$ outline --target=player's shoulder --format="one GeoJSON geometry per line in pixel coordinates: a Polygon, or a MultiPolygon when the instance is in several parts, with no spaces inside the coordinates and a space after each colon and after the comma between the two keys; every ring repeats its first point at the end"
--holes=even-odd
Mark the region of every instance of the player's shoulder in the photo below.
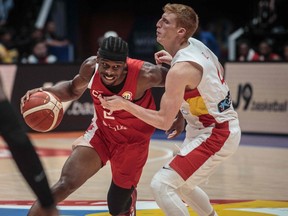
{"type": "Polygon", "coordinates": [[[195,66],[192,62],[187,60],[188,61],[181,61],[177,62],[174,64],[173,65],[170,69],[170,71],[188,71],[195,68],[195,66]]]}
{"type": "Polygon", "coordinates": [[[144,61],[139,59],[133,58],[128,57],[126,61],[127,64],[130,65],[134,65],[143,64],[144,62],[144,61]]]}
{"type": "Polygon", "coordinates": [[[202,74],[202,71],[201,66],[194,62],[186,61],[182,61],[174,64],[170,69],[168,74],[170,77],[174,77],[175,81],[177,78],[177,77],[183,79],[181,78],[186,78],[188,82],[190,76],[192,79],[195,75],[202,74]]]}
{"type": "Polygon", "coordinates": [[[133,71],[137,70],[139,72],[143,74],[144,73],[146,73],[152,70],[155,66],[155,65],[149,62],[143,60],[130,58],[127,58],[126,64],[127,62],[128,71],[133,71]]]}

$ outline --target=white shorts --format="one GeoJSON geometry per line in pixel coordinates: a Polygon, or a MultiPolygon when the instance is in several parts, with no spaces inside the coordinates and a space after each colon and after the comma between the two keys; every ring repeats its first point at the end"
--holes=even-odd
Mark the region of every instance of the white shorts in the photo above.
{"type": "Polygon", "coordinates": [[[234,120],[229,122],[223,123],[219,128],[215,127],[216,128],[211,129],[211,133],[200,134],[192,139],[190,138],[186,138],[183,143],[180,147],[180,152],[165,166],[170,167],[178,173],[190,186],[194,188],[195,186],[207,181],[208,177],[214,173],[216,169],[221,163],[232,155],[238,148],[240,142],[241,132],[238,120],[234,120]]]}

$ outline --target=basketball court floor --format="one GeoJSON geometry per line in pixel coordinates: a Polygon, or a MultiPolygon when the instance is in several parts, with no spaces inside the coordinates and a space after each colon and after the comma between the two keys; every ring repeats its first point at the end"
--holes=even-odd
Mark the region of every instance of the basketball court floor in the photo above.
{"type": "MultiPolygon", "coordinates": [[[[221,165],[217,171],[202,187],[208,194],[219,216],[288,216],[288,136],[251,135],[243,134],[240,146],[238,150],[234,155],[221,165]]],[[[0,137],[0,216],[25,216],[35,197],[18,171],[3,140],[0,137]]],[[[106,195],[111,179],[110,169],[109,164],[100,171],[100,172],[90,179],[78,190],[63,202],[59,204],[60,215],[64,216],[108,216],[106,201],[106,195]]],[[[183,136],[175,140],[167,140],[163,131],[157,131],[151,141],[149,157],[140,181],[138,189],[137,216],[165,216],[154,201],[150,191],[149,184],[154,173],[171,157],[176,149],[175,144],[179,143],[183,136]]],[[[81,132],[67,132],[63,133],[33,133],[29,134],[40,156],[47,173],[50,184],[54,184],[58,179],[63,165],[71,151],[71,144],[77,137],[81,135],[81,132]]],[[[196,216],[192,209],[189,208],[190,214],[196,216]]]]}

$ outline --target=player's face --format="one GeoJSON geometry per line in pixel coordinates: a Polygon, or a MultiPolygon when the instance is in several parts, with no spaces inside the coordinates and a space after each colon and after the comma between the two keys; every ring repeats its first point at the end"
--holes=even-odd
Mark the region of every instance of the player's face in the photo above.
{"type": "Polygon", "coordinates": [[[157,23],[156,25],[157,29],[156,31],[157,41],[158,42],[165,47],[167,43],[168,44],[173,43],[174,40],[177,36],[177,32],[178,30],[176,20],[176,15],[172,13],[164,13],[157,23]]]}
{"type": "Polygon", "coordinates": [[[127,73],[126,67],[126,63],[121,61],[113,61],[106,59],[100,58],[98,64],[98,71],[102,80],[102,81],[105,85],[109,85],[112,86],[120,84],[125,78],[127,73]]]}

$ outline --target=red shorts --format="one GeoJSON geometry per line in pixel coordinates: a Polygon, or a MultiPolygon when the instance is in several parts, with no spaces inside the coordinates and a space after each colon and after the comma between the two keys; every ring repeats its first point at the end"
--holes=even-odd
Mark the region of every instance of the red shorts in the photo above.
{"type": "MultiPolygon", "coordinates": [[[[93,137],[90,141],[90,145],[94,148],[100,157],[104,166],[110,160],[113,181],[116,185],[123,188],[129,189],[133,186],[136,187],[140,179],[143,169],[148,157],[150,139],[142,141],[138,143],[117,144],[109,143],[105,142],[105,138],[98,133],[100,131],[96,131],[93,137]]],[[[81,138],[87,143],[80,143],[76,145],[89,145],[89,140],[81,138]]]]}

